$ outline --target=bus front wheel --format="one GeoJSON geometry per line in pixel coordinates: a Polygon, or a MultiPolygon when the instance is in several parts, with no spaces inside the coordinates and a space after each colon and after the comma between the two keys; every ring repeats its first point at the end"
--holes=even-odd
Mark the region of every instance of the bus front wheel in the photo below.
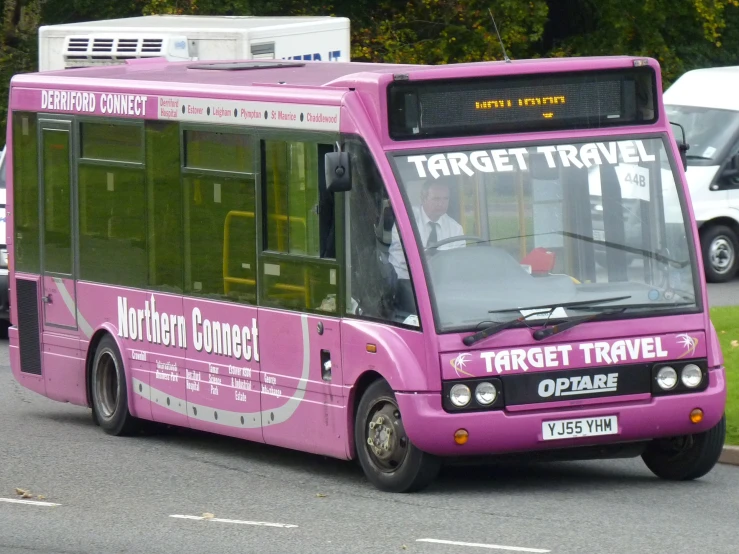
{"type": "Polygon", "coordinates": [[[105,335],[98,344],[92,366],[90,377],[90,387],[92,400],[93,420],[108,434],[117,436],[130,434],[138,429],[138,421],[131,414],[128,408],[127,387],[124,365],[116,344],[112,337],[105,335]]]}
{"type": "Polygon", "coordinates": [[[692,435],[654,440],[641,456],[648,468],[657,476],[666,480],[691,480],[700,478],[709,472],[717,462],[721,455],[725,439],[726,427],[726,419],[724,415],[717,425],[705,432],[692,435]]]}
{"type": "Polygon", "coordinates": [[[401,416],[394,393],[386,380],[377,380],[369,386],[360,400],[355,421],[355,444],[360,464],[369,481],[381,491],[403,493],[418,491],[425,488],[437,477],[441,464],[438,458],[422,451],[415,447],[405,433],[401,416]]]}

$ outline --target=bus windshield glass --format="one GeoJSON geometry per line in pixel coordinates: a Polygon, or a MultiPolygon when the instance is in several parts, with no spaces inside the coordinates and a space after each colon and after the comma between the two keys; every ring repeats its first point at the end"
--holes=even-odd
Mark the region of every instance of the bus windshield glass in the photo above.
{"type": "MultiPolygon", "coordinates": [[[[484,147],[480,146],[397,154],[391,156],[423,260],[438,327],[445,332],[474,330],[485,324],[520,315],[521,308],[577,303],[577,309],[556,309],[545,315],[550,321],[581,316],[590,310],[618,309],[621,318],[674,309],[695,311],[697,294],[693,251],[683,198],[676,183],[676,173],[662,138],[631,139],[484,147]]],[[[389,257],[400,281],[411,278],[401,250],[396,247],[397,233],[395,229],[389,257]]]]}

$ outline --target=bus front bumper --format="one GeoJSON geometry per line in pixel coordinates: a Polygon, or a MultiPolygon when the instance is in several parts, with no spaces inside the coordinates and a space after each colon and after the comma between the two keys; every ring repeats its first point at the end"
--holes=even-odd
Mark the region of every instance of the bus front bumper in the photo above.
{"type": "Polygon", "coordinates": [[[414,445],[423,451],[440,456],[479,456],[644,441],[656,438],[698,433],[708,430],[719,422],[723,414],[726,400],[725,374],[722,368],[709,371],[709,387],[702,392],[656,397],[647,396],[643,399],[624,402],[615,397],[613,403],[544,410],[540,408],[513,412],[502,410],[451,414],[443,410],[440,393],[396,393],[405,431],[414,445]],[[617,416],[617,432],[610,435],[544,440],[543,424],[563,420],[606,416],[617,416]],[[691,423],[690,412],[697,408],[703,409],[703,420],[699,423],[691,423]],[[455,443],[455,433],[461,429],[467,431],[467,442],[461,445],[455,443]]]}

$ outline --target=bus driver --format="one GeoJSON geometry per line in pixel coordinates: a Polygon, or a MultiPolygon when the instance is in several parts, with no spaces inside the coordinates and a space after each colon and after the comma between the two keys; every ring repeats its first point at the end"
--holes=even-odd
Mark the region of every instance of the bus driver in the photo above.
{"type": "MultiPolygon", "coordinates": [[[[449,184],[444,182],[426,180],[423,185],[421,191],[421,205],[412,207],[416,224],[424,247],[432,246],[437,242],[451,237],[463,235],[464,231],[461,225],[446,213],[448,209],[450,196],[449,184]]],[[[394,225],[388,259],[395,270],[397,277],[397,305],[402,309],[414,310],[415,304],[404,252],[398,236],[397,225],[394,225]]],[[[445,244],[439,247],[440,250],[465,246],[465,241],[459,241],[445,244]]],[[[433,254],[434,250],[428,250],[428,254],[433,254]]]]}

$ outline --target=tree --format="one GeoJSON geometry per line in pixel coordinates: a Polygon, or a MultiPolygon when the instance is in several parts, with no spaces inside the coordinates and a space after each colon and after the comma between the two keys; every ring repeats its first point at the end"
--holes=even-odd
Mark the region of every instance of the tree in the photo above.
{"type": "Polygon", "coordinates": [[[727,9],[739,7],[739,0],[691,0],[679,2],[668,0],[578,0],[564,3],[556,10],[552,10],[545,35],[545,42],[551,56],[588,55],[626,55],[651,56],[659,61],[662,68],[665,87],[686,70],[711,64],[722,46],[721,37],[726,24],[724,15],[727,9]]]}
{"type": "MultiPolygon", "coordinates": [[[[408,3],[391,0],[381,0],[377,2],[354,4],[350,12],[353,18],[359,17],[359,25],[354,26],[352,57],[358,60],[397,63],[441,64],[502,59],[503,55],[488,9],[489,4],[480,0],[457,1],[453,0],[414,0],[408,3]]],[[[495,4],[493,13],[508,54],[512,58],[537,57],[541,55],[540,44],[549,10],[546,0],[531,0],[525,3],[518,0],[499,0],[495,4]]]]}
{"type": "MultiPolygon", "coordinates": [[[[41,5],[43,0],[0,0],[0,5],[2,16],[2,32],[0,39],[0,127],[5,132],[7,122],[7,108],[9,100],[8,90],[11,77],[17,73],[32,71],[36,67],[37,53],[37,43],[36,34],[40,19],[41,5]]],[[[3,131],[0,144],[5,145],[5,134],[3,131]]]]}

